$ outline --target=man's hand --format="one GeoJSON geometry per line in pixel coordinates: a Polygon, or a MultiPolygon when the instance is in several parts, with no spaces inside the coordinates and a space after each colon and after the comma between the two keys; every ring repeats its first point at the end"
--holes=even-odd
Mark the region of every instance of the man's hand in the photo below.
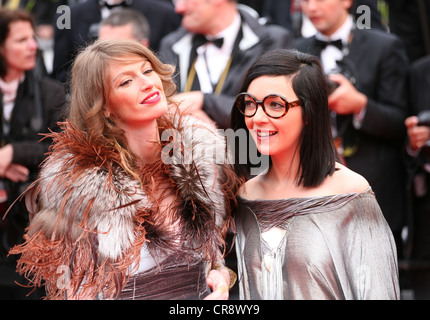
{"type": "Polygon", "coordinates": [[[179,103],[180,108],[182,112],[187,113],[193,113],[197,111],[199,111],[203,109],[204,96],[202,92],[198,91],[190,91],[192,92],[179,93],[174,96],[173,99],[179,103]]]}
{"type": "Polygon", "coordinates": [[[328,104],[330,109],[340,115],[354,114],[358,115],[361,111],[367,104],[367,96],[357,90],[349,80],[344,76],[340,74],[330,74],[329,79],[339,85],[328,98],[328,104]]]}
{"type": "Polygon", "coordinates": [[[190,114],[203,121],[208,123],[215,124],[215,123],[203,110],[204,94],[199,91],[191,91],[193,92],[177,93],[173,98],[179,105],[180,111],[186,114],[190,114]]]}
{"type": "Polygon", "coordinates": [[[430,138],[430,128],[427,126],[418,126],[418,117],[414,116],[409,117],[405,119],[405,124],[407,128],[407,133],[409,138],[409,142],[411,147],[414,151],[419,149],[425,145],[430,138]]]}

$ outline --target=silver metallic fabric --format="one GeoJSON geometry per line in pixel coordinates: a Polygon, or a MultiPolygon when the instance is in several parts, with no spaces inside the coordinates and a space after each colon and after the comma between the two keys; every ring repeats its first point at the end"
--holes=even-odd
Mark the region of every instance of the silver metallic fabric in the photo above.
{"type": "Polygon", "coordinates": [[[235,214],[237,230],[236,247],[238,262],[238,280],[241,299],[277,299],[326,300],[399,299],[398,267],[396,249],[392,234],[373,193],[370,188],[365,192],[319,197],[276,200],[247,200],[239,197],[239,206],[235,214]],[[272,248],[261,237],[262,232],[273,227],[277,227],[285,230],[285,234],[277,247],[272,248]],[[270,271],[265,262],[270,259],[270,271]],[[270,219],[270,215],[276,215],[275,219],[270,219]]]}

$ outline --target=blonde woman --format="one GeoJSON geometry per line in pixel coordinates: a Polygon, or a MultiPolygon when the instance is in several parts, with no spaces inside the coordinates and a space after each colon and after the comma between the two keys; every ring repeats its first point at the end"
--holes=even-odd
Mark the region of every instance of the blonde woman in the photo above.
{"type": "Polygon", "coordinates": [[[174,67],[161,63],[149,49],[133,41],[107,40],[90,45],[77,56],[72,71],[70,112],[61,134],[53,134],[54,146],[37,182],[27,195],[33,202],[33,215],[24,245],[14,248],[13,253],[21,253],[18,271],[31,274],[35,286],[46,280],[47,299],[176,299],[227,298],[230,284],[230,273],[223,265],[224,236],[230,222],[229,207],[231,185],[227,185],[232,171],[226,164],[215,164],[215,155],[225,151],[224,139],[216,135],[215,129],[192,118],[180,116],[170,98],[176,90],[171,78],[174,67]],[[203,151],[215,147],[218,153],[206,157],[203,151]],[[186,159],[187,148],[191,148],[191,159],[186,159]]]}

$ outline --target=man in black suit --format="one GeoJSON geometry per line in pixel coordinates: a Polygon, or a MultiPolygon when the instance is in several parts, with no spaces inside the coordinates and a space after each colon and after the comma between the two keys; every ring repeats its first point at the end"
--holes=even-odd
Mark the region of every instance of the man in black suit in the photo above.
{"type": "Polygon", "coordinates": [[[151,30],[150,39],[150,46],[154,51],[158,51],[159,42],[163,36],[177,29],[180,24],[180,16],[175,13],[173,5],[165,1],[149,0],[88,0],[70,7],[71,16],[71,23],[70,28],[61,28],[57,27],[55,30],[54,59],[52,76],[62,82],[67,82],[70,65],[78,49],[86,45],[97,38],[99,26],[102,19],[107,17],[111,12],[126,7],[139,11],[147,18],[151,30]]]}
{"type": "Polygon", "coordinates": [[[405,124],[407,128],[408,138],[407,150],[410,157],[410,183],[411,213],[409,221],[410,225],[408,230],[409,240],[409,270],[411,277],[411,285],[414,291],[414,297],[418,300],[430,300],[430,183],[430,83],[430,54],[412,62],[409,72],[409,82],[408,91],[410,102],[412,115],[405,120],[405,124]]]}
{"type": "Polygon", "coordinates": [[[384,0],[387,2],[389,9],[389,18],[388,16],[390,32],[396,35],[404,42],[410,63],[411,63],[429,54],[430,54],[430,2],[426,0],[417,0],[413,1],[403,0],[384,0]]]}
{"type": "Polygon", "coordinates": [[[172,33],[163,38],[160,47],[160,58],[165,62],[176,65],[178,74],[176,78],[179,93],[176,97],[180,101],[185,101],[180,105],[183,109],[192,114],[210,122],[214,122],[221,128],[226,128],[235,97],[239,92],[241,82],[245,72],[256,58],[266,51],[277,48],[286,48],[291,46],[293,38],[291,33],[281,26],[261,24],[258,19],[247,11],[237,6],[237,0],[220,0],[216,1],[198,0],[181,0],[175,2],[176,12],[182,15],[182,26],[172,33]]]}
{"type": "Polygon", "coordinates": [[[303,0],[301,9],[307,15],[318,31],[316,35],[309,38],[297,40],[295,46],[298,50],[310,53],[320,57],[327,74],[334,73],[328,76],[338,86],[329,96],[329,106],[334,117],[334,134],[341,153],[347,166],[365,177],[369,182],[381,207],[382,211],[392,230],[397,243],[399,255],[401,254],[401,232],[405,222],[406,208],[406,175],[402,149],[406,133],[403,122],[408,114],[406,91],[406,81],[408,66],[407,55],[402,43],[396,36],[372,29],[358,29],[349,12],[354,0],[303,0]],[[330,45],[326,41],[336,41],[330,45]]]}

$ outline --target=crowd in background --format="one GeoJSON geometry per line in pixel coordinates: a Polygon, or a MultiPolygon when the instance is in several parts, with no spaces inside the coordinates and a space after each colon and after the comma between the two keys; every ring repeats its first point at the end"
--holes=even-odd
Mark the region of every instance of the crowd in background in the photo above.
{"type": "MultiPolygon", "coordinates": [[[[430,61],[430,6],[426,1],[386,0],[356,0],[351,10],[351,33],[347,33],[341,48],[319,47],[320,42],[329,40],[318,27],[318,17],[312,17],[312,0],[303,0],[303,7],[298,0],[254,0],[230,1],[218,11],[217,7],[204,6],[203,0],[126,0],[124,6],[115,6],[113,1],[86,0],[18,1],[2,1],[2,6],[30,11],[34,16],[39,55],[31,74],[25,77],[25,82],[41,82],[43,107],[47,110],[55,109],[66,100],[71,64],[79,49],[97,39],[120,38],[135,39],[153,50],[161,60],[176,67],[177,100],[182,102],[183,111],[215,124],[220,128],[227,128],[230,112],[240,88],[244,74],[255,59],[271,49],[292,48],[320,56],[327,76],[336,87],[329,99],[330,108],[337,117],[333,116],[336,144],[345,164],[365,177],[370,183],[396,241],[400,273],[400,283],[404,298],[430,299],[430,192],[428,188],[430,181],[430,119],[429,75],[430,61]],[[224,24],[228,20],[235,21],[222,30],[222,42],[218,45],[211,29],[224,24]],[[356,102],[351,97],[363,98],[367,102],[357,110],[345,110],[356,102]],[[63,23],[70,19],[70,28],[57,25],[60,18],[63,23]],[[187,6],[188,1],[198,3],[193,9],[187,6]],[[377,35],[368,36],[365,32],[368,28],[377,35]],[[207,35],[206,39],[198,39],[194,34],[207,35]],[[60,10],[65,5],[71,11],[60,10]]],[[[25,298],[21,292],[8,295],[1,288],[15,286],[16,276],[9,264],[13,264],[5,253],[19,236],[28,219],[11,211],[1,227],[2,255],[0,262],[0,298],[11,299],[25,298]],[[11,240],[5,230],[13,225],[18,229],[11,240]]],[[[19,143],[28,132],[6,134],[4,125],[0,155],[8,150],[4,146],[16,144],[11,162],[30,169],[27,182],[35,178],[38,164],[43,160],[43,151],[33,151],[31,165],[22,159],[30,156],[19,149],[19,143]]],[[[44,117],[41,132],[54,128],[55,120],[61,120],[61,112],[53,114],[47,111],[53,118],[44,117]]],[[[25,108],[8,115],[30,124],[32,115],[25,114],[25,108]]],[[[13,199],[8,199],[9,205],[18,197],[26,183],[16,183],[13,199]]],[[[33,97],[33,85],[17,94],[33,97]]],[[[0,88],[0,96],[5,98],[8,87],[4,84],[0,88]]],[[[25,139],[38,143],[40,136],[32,134],[25,139]]],[[[3,99],[1,111],[5,114],[7,102],[3,99]]],[[[0,172],[0,182],[9,178],[0,172]]],[[[0,70],[0,76],[4,81],[7,73],[0,70]]],[[[9,125],[23,127],[17,120],[9,125]]],[[[20,148],[29,151],[32,147],[25,145],[20,148]]]]}

